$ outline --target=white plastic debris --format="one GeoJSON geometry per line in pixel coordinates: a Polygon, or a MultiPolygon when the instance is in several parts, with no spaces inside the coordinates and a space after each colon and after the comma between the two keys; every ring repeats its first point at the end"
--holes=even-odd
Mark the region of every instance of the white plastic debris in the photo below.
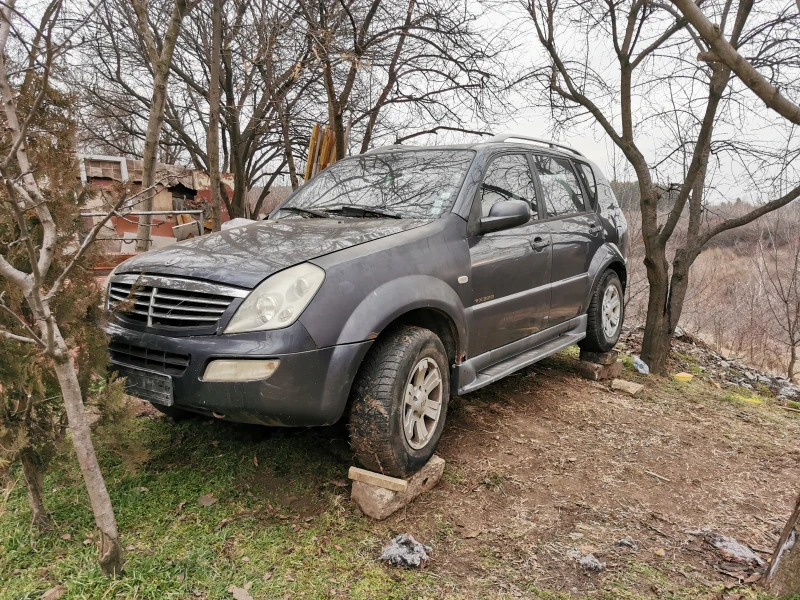
{"type": "Polygon", "coordinates": [[[711,541],[712,546],[719,550],[724,559],[728,561],[753,566],[764,566],[764,561],[748,547],[740,543],[735,539],[724,536],[716,536],[711,541]]]}
{"type": "Polygon", "coordinates": [[[400,534],[394,538],[390,544],[384,548],[379,560],[397,566],[418,568],[426,563],[429,559],[428,553],[432,551],[432,548],[416,541],[410,534],[400,534]]]}
{"type": "Polygon", "coordinates": [[[571,558],[577,561],[582,568],[588,571],[598,572],[603,571],[606,567],[606,563],[599,560],[591,553],[584,555],[579,550],[571,550],[566,554],[571,558]]]}
{"type": "Polygon", "coordinates": [[[634,366],[638,372],[642,374],[649,375],[649,367],[640,357],[636,355],[632,355],[634,366]]]}

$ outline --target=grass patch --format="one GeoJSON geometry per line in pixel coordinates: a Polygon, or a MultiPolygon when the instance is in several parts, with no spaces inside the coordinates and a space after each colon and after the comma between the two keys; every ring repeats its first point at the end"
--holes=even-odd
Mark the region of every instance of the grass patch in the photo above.
{"type": "Polygon", "coordinates": [[[115,453],[101,446],[100,457],[119,523],[126,559],[124,576],[114,579],[104,578],[98,569],[94,543],[84,543],[95,529],[80,473],[68,450],[61,455],[46,478],[46,504],[58,526],[54,531],[42,535],[30,528],[24,486],[16,486],[0,515],[0,599],[40,598],[44,591],[60,583],[68,588],[67,598],[229,598],[228,586],[252,582],[250,593],[256,598],[329,598],[334,593],[353,598],[388,598],[435,597],[443,582],[423,572],[388,569],[375,560],[392,534],[376,535],[374,524],[353,514],[345,489],[338,486],[351,462],[344,436],[328,430],[279,430],[196,420],[175,424],[167,419],[137,421],[132,432],[150,451],[149,461],[134,470],[115,453]],[[199,507],[197,500],[201,494],[211,494],[219,500],[212,507],[199,507]]]}

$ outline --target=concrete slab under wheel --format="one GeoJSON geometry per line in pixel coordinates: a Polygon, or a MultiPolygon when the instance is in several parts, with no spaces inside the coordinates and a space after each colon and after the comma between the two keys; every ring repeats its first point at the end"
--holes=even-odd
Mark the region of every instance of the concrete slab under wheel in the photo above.
{"type": "Polygon", "coordinates": [[[580,375],[586,379],[594,381],[613,379],[621,375],[623,366],[621,361],[616,361],[611,364],[602,364],[581,360],[577,364],[576,368],[580,375]]]}
{"type": "Polygon", "coordinates": [[[383,475],[351,467],[350,477],[353,481],[351,492],[351,498],[361,509],[368,516],[376,520],[383,520],[401,508],[407,505],[421,494],[433,488],[438,483],[442,476],[445,464],[445,460],[435,455],[418,472],[406,479],[391,478],[383,475]],[[397,491],[401,486],[395,482],[406,482],[405,491],[397,491]],[[379,478],[371,479],[363,474],[380,475],[379,478]],[[353,478],[354,473],[357,478],[353,478]]]}
{"type": "Polygon", "coordinates": [[[595,363],[603,365],[612,365],[619,359],[619,352],[614,350],[606,352],[594,352],[583,350],[581,349],[579,359],[583,361],[595,363]]]}

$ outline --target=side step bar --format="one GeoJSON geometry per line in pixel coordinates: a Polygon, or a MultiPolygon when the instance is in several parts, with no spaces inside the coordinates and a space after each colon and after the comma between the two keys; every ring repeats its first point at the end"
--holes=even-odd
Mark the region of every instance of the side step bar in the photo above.
{"type": "Polygon", "coordinates": [[[560,331],[553,337],[554,331],[546,330],[500,348],[475,357],[461,364],[453,370],[452,386],[458,396],[475,391],[525,367],[546,358],[567,347],[578,342],[586,336],[587,316],[583,315],[555,327],[560,331]],[[543,334],[548,334],[547,341],[543,341],[543,334]],[[498,355],[507,357],[501,359],[498,355]]]}

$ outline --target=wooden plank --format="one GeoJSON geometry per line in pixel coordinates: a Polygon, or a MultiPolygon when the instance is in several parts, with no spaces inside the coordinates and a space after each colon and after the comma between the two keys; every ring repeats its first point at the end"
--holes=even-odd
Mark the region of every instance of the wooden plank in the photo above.
{"type": "Polygon", "coordinates": [[[332,131],[326,126],[324,130],[323,137],[323,141],[319,155],[318,166],[318,171],[324,170],[328,165],[328,157],[330,153],[331,137],[332,131]]]}
{"type": "Polygon", "coordinates": [[[308,158],[305,171],[305,181],[309,180],[313,174],[313,170],[314,158],[317,147],[319,135],[319,124],[315,124],[312,131],[309,143],[308,154],[308,158]]]}
{"type": "Polygon", "coordinates": [[[348,477],[353,480],[398,492],[405,492],[408,486],[408,482],[402,479],[391,477],[356,467],[351,466],[349,470],[348,477]]]}

